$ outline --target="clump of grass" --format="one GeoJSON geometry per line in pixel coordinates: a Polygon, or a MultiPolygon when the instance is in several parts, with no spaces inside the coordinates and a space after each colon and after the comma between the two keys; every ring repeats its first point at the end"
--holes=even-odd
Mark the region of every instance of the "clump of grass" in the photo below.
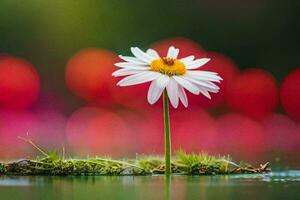
{"type": "Polygon", "coordinates": [[[183,151],[178,151],[176,155],[177,155],[177,159],[176,162],[178,167],[182,170],[189,174],[216,174],[216,173],[220,174],[224,174],[229,173],[228,167],[231,162],[230,158],[220,157],[211,156],[205,153],[201,153],[197,154],[193,153],[189,154],[183,151]]]}
{"type": "Polygon", "coordinates": [[[6,165],[4,163],[0,163],[0,176],[2,174],[6,174],[7,172],[6,165]]]}
{"type": "MultiPolygon", "coordinates": [[[[0,175],[58,175],[60,176],[73,175],[146,175],[163,174],[165,171],[165,165],[163,157],[156,156],[144,156],[135,159],[117,160],[107,158],[97,157],[85,159],[76,159],[72,158],[66,159],[57,152],[56,151],[46,152],[36,145],[31,140],[24,138],[19,138],[30,144],[40,152],[42,155],[35,159],[25,159],[7,163],[0,163],[0,175]]],[[[188,154],[183,151],[178,151],[171,161],[171,167],[172,173],[192,175],[206,175],[223,174],[246,173],[262,173],[270,171],[268,163],[257,168],[254,168],[249,165],[240,166],[240,165],[234,163],[229,157],[211,156],[205,153],[192,153],[188,154]]]]}

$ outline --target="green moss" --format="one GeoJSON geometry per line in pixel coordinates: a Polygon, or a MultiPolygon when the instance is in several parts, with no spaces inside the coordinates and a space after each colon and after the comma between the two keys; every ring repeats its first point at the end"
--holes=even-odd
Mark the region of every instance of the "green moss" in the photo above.
{"type": "MultiPolygon", "coordinates": [[[[73,175],[146,175],[163,174],[165,171],[165,165],[163,157],[156,156],[144,156],[136,159],[114,160],[115,159],[97,157],[85,159],[64,159],[64,152],[61,157],[57,151],[47,152],[41,149],[30,140],[25,138],[20,137],[20,139],[30,144],[41,153],[41,156],[35,159],[25,159],[7,163],[0,163],[0,175],[58,175],[60,176],[73,175]]],[[[195,175],[231,174],[242,173],[262,173],[270,171],[269,162],[257,168],[255,168],[248,164],[235,164],[229,157],[213,156],[203,153],[198,154],[194,153],[188,154],[183,151],[178,151],[171,161],[171,167],[172,173],[180,174],[195,175]]]]}
{"type": "Polygon", "coordinates": [[[2,174],[6,174],[7,173],[7,169],[5,164],[4,163],[0,163],[0,176],[2,174]]]}
{"type": "MultiPolygon", "coordinates": [[[[69,175],[143,175],[164,174],[164,159],[161,157],[144,157],[139,159],[129,160],[116,160],[105,158],[101,158],[97,157],[88,159],[63,159],[56,155],[50,155],[32,160],[26,159],[8,163],[0,163],[0,174],[19,175],[58,175],[62,176],[69,175]]],[[[258,168],[254,168],[248,165],[245,168],[231,162],[229,158],[221,157],[216,157],[201,153],[202,154],[190,154],[180,151],[176,155],[172,160],[172,172],[180,174],[195,175],[223,174],[240,173],[261,173],[269,171],[268,165],[262,166],[258,168]]]]}

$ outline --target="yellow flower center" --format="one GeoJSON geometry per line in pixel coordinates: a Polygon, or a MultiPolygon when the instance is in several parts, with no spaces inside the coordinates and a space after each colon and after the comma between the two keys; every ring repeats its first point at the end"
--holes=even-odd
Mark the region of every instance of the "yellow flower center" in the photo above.
{"type": "Polygon", "coordinates": [[[161,72],[159,73],[165,74],[169,76],[178,75],[183,75],[186,73],[186,69],[184,63],[179,60],[167,57],[162,57],[164,58],[160,58],[153,60],[150,66],[152,71],[161,72]]]}

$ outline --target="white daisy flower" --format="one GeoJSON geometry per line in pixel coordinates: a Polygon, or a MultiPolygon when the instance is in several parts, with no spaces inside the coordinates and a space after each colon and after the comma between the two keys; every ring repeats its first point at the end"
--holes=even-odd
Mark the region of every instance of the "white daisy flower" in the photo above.
{"type": "Polygon", "coordinates": [[[115,63],[115,66],[121,68],[114,72],[112,75],[116,77],[121,76],[127,76],[116,84],[120,86],[127,86],[139,84],[151,81],[147,97],[149,103],[152,104],[156,103],[166,88],[169,99],[173,107],[178,108],[179,99],[186,108],[188,105],[188,99],[185,90],[186,90],[196,95],[202,94],[208,98],[211,98],[209,92],[216,93],[219,91],[219,87],[212,82],[219,82],[223,79],[215,72],[195,70],[211,60],[208,58],[195,59],[193,55],[183,58],[177,59],[180,50],[172,46],[168,50],[166,57],[160,57],[156,51],[152,49],[148,49],[145,53],[137,47],[132,47],[131,51],[135,57],[123,56],[119,56],[124,62],[115,63]]]}

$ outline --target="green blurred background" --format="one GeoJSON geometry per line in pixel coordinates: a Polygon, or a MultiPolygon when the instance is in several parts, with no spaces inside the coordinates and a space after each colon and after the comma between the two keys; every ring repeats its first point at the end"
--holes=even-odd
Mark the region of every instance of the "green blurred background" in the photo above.
{"type": "Polygon", "coordinates": [[[64,90],[64,75],[61,71],[69,57],[80,49],[87,47],[104,47],[123,54],[126,48],[133,45],[146,46],[159,39],[175,36],[185,36],[200,43],[207,50],[220,52],[234,59],[240,68],[255,67],[261,67],[271,72],[280,80],[299,63],[300,43],[300,26],[297,16],[299,12],[300,2],[291,0],[251,0],[246,1],[230,0],[226,1],[208,0],[165,1],[153,0],[149,1],[111,0],[66,0],[62,1],[56,0],[47,1],[39,0],[1,0],[0,5],[0,51],[26,58],[36,66],[42,77],[43,87],[53,87],[64,90]],[[54,80],[44,77],[58,77],[54,80]]]}

